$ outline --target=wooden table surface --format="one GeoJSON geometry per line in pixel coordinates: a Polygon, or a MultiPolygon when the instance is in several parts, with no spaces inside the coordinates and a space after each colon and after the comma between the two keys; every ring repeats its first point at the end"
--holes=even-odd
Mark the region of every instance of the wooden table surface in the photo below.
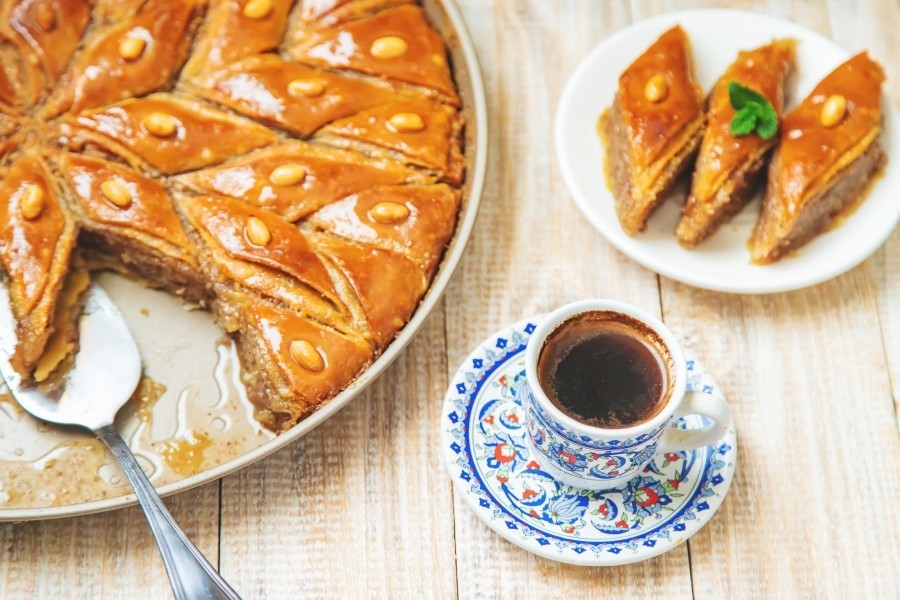
{"type": "MultiPolygon", "coordinates": [[[[877,254],[844,276],[804,291],[759,297],[727,295],[697,290],[654,275],[613,249],[581,216],[566,190],[552,152],[552,122],[561,87],[580,59],[605,37],[635,21],[668,11],[724,2],[662,1],[465,0],[461,3],[483,65],[491,116],[489,175],[480,216],[465,257],[441,305],[399,360],[358,400],[298,443],[239,473],[166,501],[188,534],[246,598],[459,598],[633,597],[700,598],[809,597],[896,598],[900,584],[900,456],[897,409],[900,387],[900,229],[877,254]],[[454,491],[436,441],[442,399],[450,376],[472,347],[501,325],[589,296],[632,302],[662,317],[701,357],[727,393],[738,431],[739,467],[721,511],[688,543],[658,558],[621,568],[577,568],[538,558],[499,538],[477,520],[454,491]]],[[[169,598],[164,569],[138,508],[81,518],[0,526],[0,598],[169,598]]],[[[900,2],[896,0],[746,0],[727,4],[783,16],[831,37],[847,49],[867,48],[887,66],[889,93],[900,100],[900,2]]]]}

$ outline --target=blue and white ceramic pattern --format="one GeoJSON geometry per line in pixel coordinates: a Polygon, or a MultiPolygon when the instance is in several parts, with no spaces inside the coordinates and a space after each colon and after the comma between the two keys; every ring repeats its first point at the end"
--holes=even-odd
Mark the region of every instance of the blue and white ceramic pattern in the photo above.
{"type": "MultiPolygon", "coordinates": [[[[716,512],[730,486],[737,458],[736,438],[733,426],[717,443],[699,449],[655,455],[641,472],[617,489],[587,490],[562,483],[544,470],[532,454],[526,431],[524,349],[540,317],[518,323],[490,337],[469,356],[454,377],[447,394],[441,418],[442,442],[451,476],[463,497],[479,518],[501,536],[527,550],[549,559],[580,565],[611,566],[648,559],[672,549],[698,531],[716,512]]],[[[721,394],[714,381],[687,350],[688,389],[721,394]]],[[[681,418],[676,425],[683,428],[701,427],[702,416],[681,418]]],[[[567,440],[560,432],[553,432],[558,444],[567,440]]]]}
{"type": "Polygon", "coordinates": [[[527,385],[523,391],[523,406],[527,415],[527,428],[541,457],[568,473],[570,477],[592,481],[597,478],[613,480],[633,474],[637,474],[649,457],[655,453],[659,435],[667,423],[662,424],[650,433],[642,434],[632,439],[612,440],[596,440],[565,428],[546,413],[535,399],[530,389],[527,385]]]}

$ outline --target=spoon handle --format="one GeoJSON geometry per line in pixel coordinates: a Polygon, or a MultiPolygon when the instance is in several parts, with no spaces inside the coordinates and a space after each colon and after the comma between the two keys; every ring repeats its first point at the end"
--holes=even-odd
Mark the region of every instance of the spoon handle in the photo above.
{"type": "Polygon", "coordinates": [[[107,446],[115,457],[132,486],[149,524],[161,554],[176,600],[208,599],[213,600],[241,600],[239,595],[221,577],[175,522],[125,442],[110,424],[93,431],[107,446]]]}

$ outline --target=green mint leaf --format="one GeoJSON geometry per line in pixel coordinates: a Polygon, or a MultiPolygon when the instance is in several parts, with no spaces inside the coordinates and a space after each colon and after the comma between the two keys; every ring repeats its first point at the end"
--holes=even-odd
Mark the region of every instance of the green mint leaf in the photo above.
{"type": "Polygon", "coordinates": [[[764,105],[769,103],[765,97],[754,90],[743,85],[735,81],[731,81],[728,86],[729,98],[731,105],[735,110],[739,110],[743,108],[749,103],[754,103],[758,105],[764,105]]]}
{"type": "Polygon", "coordinates": [[[736,113],[731,122],[731,133],[736,136],[747,135],[755,131],[764,139],[768,140],[775,136],[778,130],[778,119],[776,111],[770,102],[761,94],[733,80],[728,86],[729,100],[736,113]]]}
{"type": "Polygon", "coordinates": [[[756,129],[757,132],[763,139],[768,140],[775,136],[779,127],[777,114],[771,104],[767,103],[761,106],[761,110],[757,112],[758,122],[756,129]]]}
{"type": "Polygon", "coordinates": [[[741,136],[750,134],[756,129],[758,122],[758,117],[756,112],[752,106],[745,106],[737,111],[731,122],[731,133],[736,136],[741,136]]]}

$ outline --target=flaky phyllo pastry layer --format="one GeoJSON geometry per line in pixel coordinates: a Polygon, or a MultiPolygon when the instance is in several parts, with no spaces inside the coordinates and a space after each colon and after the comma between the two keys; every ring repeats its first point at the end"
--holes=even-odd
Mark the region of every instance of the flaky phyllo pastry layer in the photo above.
{"type": "Polygon", "coordinates": [[[29,377],[44,380],[74,347],[78,334],[71,329],[86,282],[85,269],[109,269],[210,308],[224,329],[236,338],[249,394],[263,423],[281,432],[346,387],[386,347],[411,316],[429,284],[456,223],[465,164],[461,150],[462,119],[444,42],[416,3],[406,0],[19,0],[3,1],[0,5],[0,256],[17,328],[16,368],[29,377]]]}

